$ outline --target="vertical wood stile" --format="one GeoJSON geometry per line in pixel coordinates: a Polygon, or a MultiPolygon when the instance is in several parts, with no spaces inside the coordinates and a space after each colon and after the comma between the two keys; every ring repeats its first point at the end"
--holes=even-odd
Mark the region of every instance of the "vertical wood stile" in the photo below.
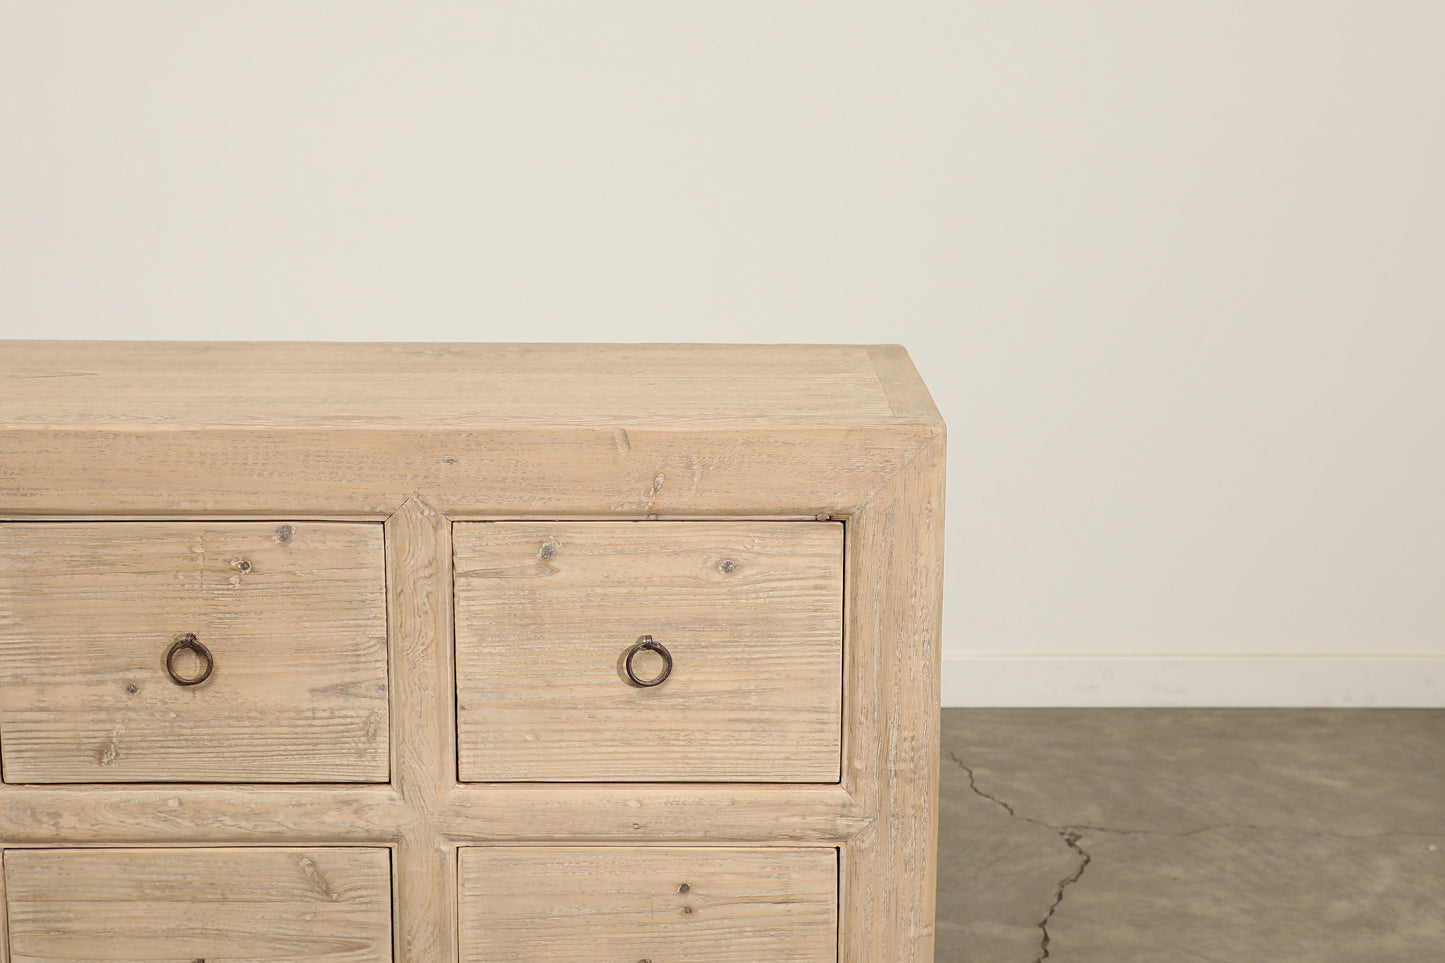
{"type": "Polygon", "coordinates": [[[841,958],[845,963],[928,963],[933,960],[936,865],[941,597],[945,440],[941,433],[854,517],[849,535],[852,602],[846,689],[851,726],[843,783],[865,810],[877,815],[875,825],[842,846],[843,920],[841,958]]]}
{"type": "Polygon", "coordinates": [[[8,904],[6,894],[4,859],[4,850],[0,847],[0,963],[9,963],[10,957],[9,949],[10,945],[8,930],[8,904]]]}
{"type": "Polygon", "coordinates": [[[431,815],[438,811],[455,782],[454,701],[451,642],[452,596],[450,528],[448,520],[415,495],[386,521],[393,730],[392,780],[415,816],[401,832],[396,851],[396,884],[395,931],[397,963],[449,963],[456,960],[456,848],[440,834],[431,815]]]}

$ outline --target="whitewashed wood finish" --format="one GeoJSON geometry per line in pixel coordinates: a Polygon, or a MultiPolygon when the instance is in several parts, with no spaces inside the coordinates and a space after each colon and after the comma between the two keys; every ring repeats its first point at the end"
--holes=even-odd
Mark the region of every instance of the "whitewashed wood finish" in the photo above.
{"type": "Polygon", "coordinates": [[[241,959],[279,963],[324,960],[333,963],[382,963],[391,959],[389,860],[386,849],[313,848],[219,849],[9,850],[5,855],[11,948],[14,963],[52,963],[56,961],[241,959]]]}
{"type": "Polygon", "coordinates": [[[388,428],[427,432],[443,426],[476,431],[508,426],[552,428],[559,424],[626,427],[647,423],[659,409],[668,411],[667,424],[694,427],[780,426],[817,423],[863,425],[889,422],[895,417],[866,346],[500,344],[206,343],[20,341],[4,343],[7,356],[0,372],[0,428],[45,425],[110,429],[188,427],[388,428]]]}
{"type": "MultiPolygon", "coordinates": [[[[837,782],[839,775],[842,650],[842,527],[838,522],[685,522],[457,523],[454,528],[459,759],[462,781],[664,781],[837,782]],[[626,652],[646,634],[667,648],[675,661],[670,676],[659,686],[644,689],[629,682],[621,665],[626,652]]],[[[633,662],[640,677],[655,678],[665,664],[657,653],[643,652],[633,662]]]]}
{"type": "Polygon", "coordinates": [[[456,783],[452,625],[451,530],[447,520],[419,498],[411,498],[386,523],[391,630],[395,643],[394,781],[413,817],[400,827],[397,855],[398,908],[396,958],[399,963],[425,963],[456,958],[456,877],[455,846],[436,832],[435,821],[446,805],[446,794],[456,783]]]}
{"type": "Polygon", "coordinates": [[[0,515],[151,513],[389,515],[417,491],[442,513],[618,515],[847,514],[881,486],[932,436],[937,412],[891,408],[888,400],[920,392],[901,349],[837,346],[655,345],[649,346],[381,345],[14,342],[0,354],[0,515]]]}
{"type": "Polygon", "coordinates": [[[0,849],[0,963],[10,963],[10,946],[8,922],[8,901],[5,882],[5,866],[4,851],[0,849]]]}
{"type": "Polygon", "coordinates": [[[394,840],[414,819],[413,811],[390,786],[357,786],[173,785],[122,787],[108,786],[30,786],[0,785],[0,844],[34,846],[57,844],[82,845],[153,841],[190,844],[281,843],[300,840],[322,843],[365,843],[394,840]]]}
{"type": "Polygon", "coordinates": [[[650,517],[760,515],[847,515],[898,471],[931,436],[920,425],[899,427],[739,429],[699,432],[677,427],[515,429],[471,433],[442,426],[427,434],[381,429],[219,429],[196,433],[153,430],[0,430],[0,517],[91,515],[98,513],[276,517],[305,515],[386,517],[417,491],[442,513],[544,517],[650,517]],[[277,466],[278,451],[288,460],[284,471],[277,466]]]}
{"type": "Polygon", "coordinates": [[[430,832],[452,840],[478,841],[571,840],[757,842],[831,841],[848,838],[872,824],[874,818],[838,786],[703,784],[648,785],[542,784],[466,785],[453,790],[427,810],[414,798],[408,802],[390,788],[297,787],[280,789],[255,786],[63,787],[2,786],[0,795],[0,840],[6,845],[111,844],[148,839],[191,844],[275,843],[298,839],[338,844],[431,839],[430,832]]]}
{"type": "Polygon", "coordinates": [[[461,959],[467,963],[514,961],[597,963],[698,960],[710,963],[833,963],[837,957],[837,866],[835,849],[747,849],[572,847],[464,847],[461,852],[461,959]]]}
{"type": "Polygon", "coordinates": [[[937,410],[925,385],[918,375],[906,350],[897,344],[867,346],[867,350],[880,386],[887,399],[893,424],[924,425],[931,430],[941,430],[943,426],[937,410]]]}
{"type": "Polygon", "coordinates": [[[727,843],[789,843],[845,840],[873,825],[873,818],[839,786],[704,784],[647,785],[605,784],[493,784],[463,786],[452,793],[437,819],[437,827],[450,839],[466,841],[659,841],[727,843]]]}
{"type": "MultiPolygon", "coordinates": [[[[387,654],[382,530],[376,523],[270,522],[0,523],[0,731],[6,781],[21,783],[187,781],[236,782],[378,782],[388,780],[387,654]],[[174,639],[191,632],[214,654],[214,671],[200,686],[177,686],[166,673],[165,656],[174,639]]],[[[183,676],[195,676],[201,662],[185,652],[175,660],[183,676]]]]}
{"type": "Polygon", "coordinates": [[[848,686],[849,721],[844,786],[876,820],[842,847],[843,960],[847,963],[925,963],[933,959],[939,750],[939,684],[945,442],[941,433],[850,525],[851,585],[848,686]]]}
{"type": "Polygon", "coordinates": [[[567,379],[585,379],[585,345],[555,355],[518,353],[515,362],[535,396],[493,411],[471,399],[400,400],[428,393],[428,364],[474,366],[496,345],[454,355],[443,346],[419,346],[399,365],[386,345],[316,355],[319,377],[307,387],[308,346],[156,346],[148,364],[177,370],[235,363],[230,385],[150,377],[126,346],[63,347],[41,343],[6,343],[0,364],[0,520],[8,519],[385,520],[393,665],[391,785],[0,785],[0,846],[57,848],[151,845],[391,845],[395,861],[395,959],[409,963],[449,963],[457,953],[455,911],[457,848],[728,846],[768,850],[812,846],[841,849],[838,954],[847,963],[923,963],[931,958],[936,781],[937,629],[943,450],[942,424],[906,354],[896,346],[767,348],[781,367],[772,374],[720,378],[746,381],[756,419],[735,421],[701,409],[718,401],[674,378],[658,391],[665,365],[747,364],[747,354],[713,346],[673,346],[675,355],[609,354],[628,370],[601,391],[597,417],[576,407],[567,379]],[[451,697],[450,521],[457,518],[554,521],[806,519],[822,516],[846,522],[842,782],[834,785],[517,783],[457,784],[451,697]],[[92,400],[96,375],[123,380],[134,415],[92,400]],[[800,401],[820,378],[842,393],[835,411],[800,401]],[[348,379],[366,388],[329,395],[319,387],[348,379]],[[863,388],[841,387],[861,371],[863,388]],[[243,408],[230,428],[225,411],[243,408]]]}

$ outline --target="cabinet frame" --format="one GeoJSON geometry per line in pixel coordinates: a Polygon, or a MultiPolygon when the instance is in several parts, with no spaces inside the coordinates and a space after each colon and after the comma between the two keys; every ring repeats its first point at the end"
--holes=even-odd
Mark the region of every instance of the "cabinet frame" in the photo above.
{"type": "MultiPolygon", "coordinates": [[[[0,850],[6,846],[355,844],[393,847],[393,958],[400,963],[450,963],[457,959],[457,848],[488,843],[623,845],[813,845],[840,850],[839,960],[845,963],[925,963],[933,958],[939,738],[939,668],[945,440],[942,422],[902,348],[867,348],[894,416],[877,424],[716,427],[656,422],[618,429],[526,426],[408,430],[362,426],[306,427],[279,418],[274,426],[188,428],[0,426],[0,521],[307,518],[384,521],[390,650],[391,782],[372,785],[0,785],[0,850]],[[457,781],[451,523],[456,520],[721,520],[730,518],[836,520],[845,523],[842,776],[837,784],[462,784],[457,781]]],[[[0,937],[0,963],[9,963],[8,939],[0,937]]]]}

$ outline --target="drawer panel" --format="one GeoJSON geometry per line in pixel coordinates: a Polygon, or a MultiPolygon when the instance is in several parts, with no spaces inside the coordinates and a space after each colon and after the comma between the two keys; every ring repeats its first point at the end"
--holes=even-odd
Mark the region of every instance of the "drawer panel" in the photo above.
{"type": "MultiPolygon", "coordinates": [[[[11,523],[0,525],[0,743],[5,781],[13,783],[116,782],[374,782],[388,780],[387,652],[383,534],[379,523],[288,522],[191,522],[11,523]],[[188,634],[211,653],[210,676],[197,685],[178,685],[167,670],[167,654],[188,634]]],[[[206,665],[196,649],[185,645],[172,654],[171,667],[183,682],[199,677],[206,665]]]]}
{"type": "MultiPolygon", "coordinates": [[[[714,781],[835,782],[840,768],[843,528],[840,522],[479,522],[454,525],[459,770],[462,781],[714,781]],[[664,683],[645,688],[628,679],[625,656],[646,636],[667,650],[673,666],[664,683]]],[[[639,681],[653,681],[665,667],[661,653],[644,649],[635,652],[631,668],[639,681]]]]}
{"type": "Polygon", "coordinates": [[[498,960],[581,963],[692,961],[699,963],[834,963],[837,958],[837,863],[835,850],[775,848],[502,847],[468,847],[460,850],[460,959],[466,963],[491,963],[498,960]]]}
{"type": "Polygon", "coordinates": [[[381,963],[392,960],[390,860],[385,848],[186,849],[6,850],[4,864],[12,963],[119,960],[191,960],[320,961],[327,963],[381,963]]]}

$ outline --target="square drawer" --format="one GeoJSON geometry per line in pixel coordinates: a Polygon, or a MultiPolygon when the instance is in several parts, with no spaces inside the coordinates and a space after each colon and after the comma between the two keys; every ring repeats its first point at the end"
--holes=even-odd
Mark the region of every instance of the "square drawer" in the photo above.
{"type": "Polygon", "coordinates": [[[460,892],[460,960],[464,963],[492,963],[503,960],[530,963],[592,963],[694,961],[712,963],[834,963],[837,959],[838,891],[836,850],[792,848],[588,847],[463,847],[459,854],[460,892]]]}
{"type": "Polygon", "coordinates": [[[242,782],[384,782],[389,778],[386,613],[383,532],[379,523],[289,522],[19,522],[0,525],[0,760],[9,783],[242,782]]]}
{"type": "Polygon", "coordinates": [[[460,522],[453,525],[459,778],[463,781],[680,781],[835,782],[839,778],[842,668],[843,525],[835,522],[460,522]]]}
{"type": "Polygon", "coordinates": [[[392,960],[390,858],[385,848],[272,848],[152,849],[97,849],[5,850],[4,865],[12,963],[162,960],[170,961],[239,960],[298,963],[323,959],[337,963],[388,963],[392,960]]]}

